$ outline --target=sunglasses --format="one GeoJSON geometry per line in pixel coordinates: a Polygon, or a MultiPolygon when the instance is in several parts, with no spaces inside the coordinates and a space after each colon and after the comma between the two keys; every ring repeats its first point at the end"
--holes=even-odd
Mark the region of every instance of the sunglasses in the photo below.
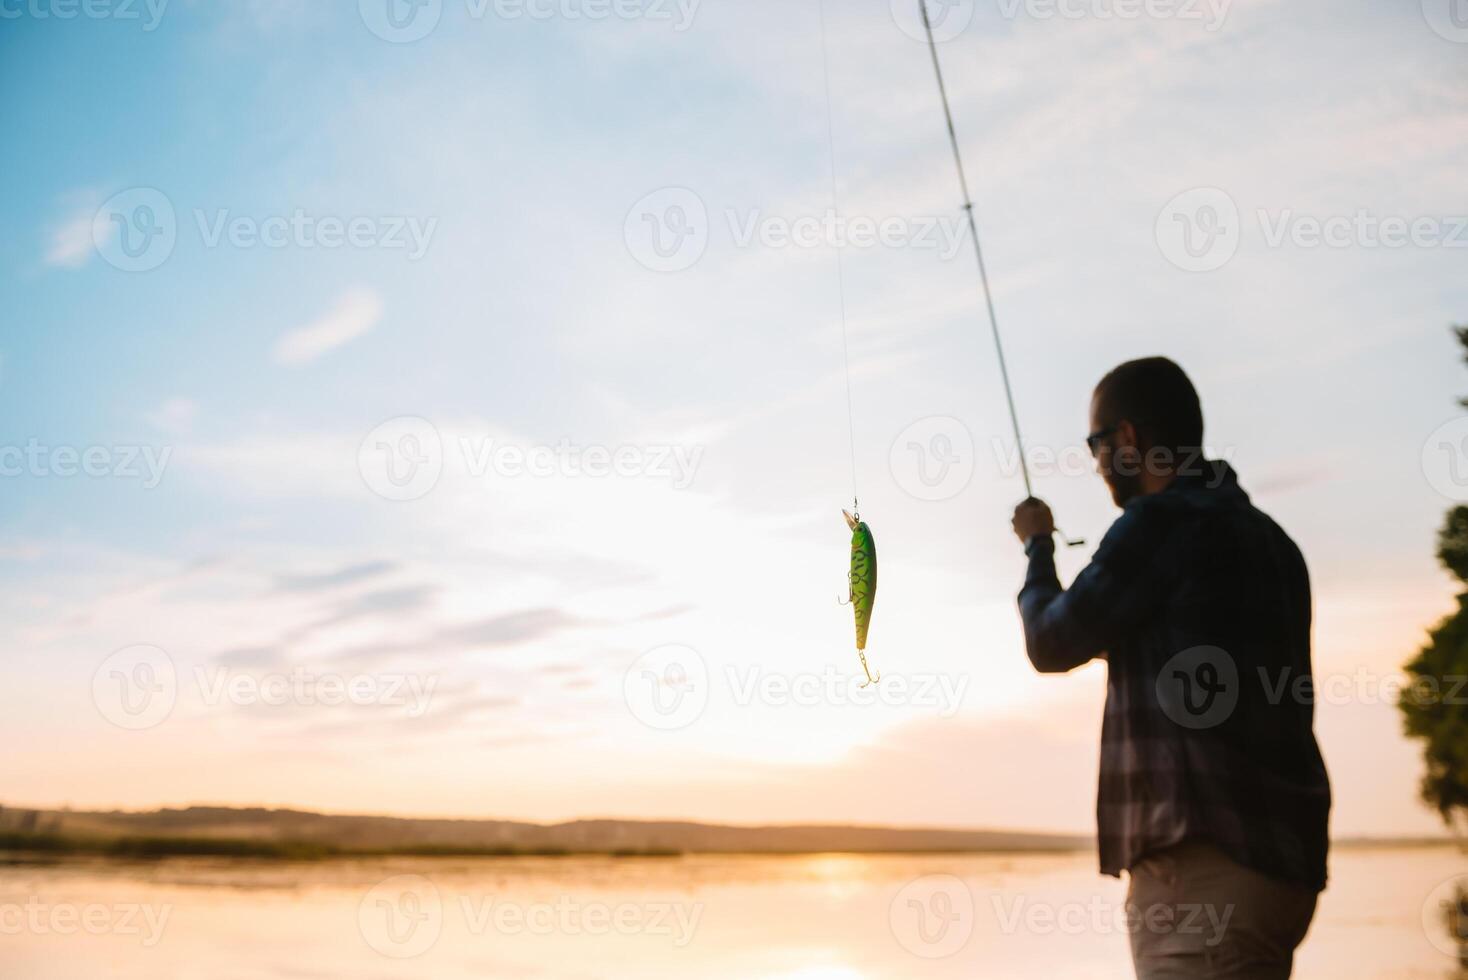
{"type": "Polygon", "coordinates": [[[1085,441],[1092,455],[1095,456],[1098,452],[1105,439],[1114,434],[1117,430],[1117,426],[1109,426],[1090,434],[1086,437],[1085,441]]]}

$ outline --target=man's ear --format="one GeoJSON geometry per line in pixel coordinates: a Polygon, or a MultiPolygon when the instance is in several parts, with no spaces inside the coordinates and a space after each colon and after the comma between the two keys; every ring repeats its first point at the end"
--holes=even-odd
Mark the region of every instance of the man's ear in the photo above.
{"type": "Polygon", "coordinates": [[[1139,447],[1138,435],[1134,426],[1130,421],[1122,420],[1115,425],[1114,444],[1117,448],[1126,447],[1139,447]]]}

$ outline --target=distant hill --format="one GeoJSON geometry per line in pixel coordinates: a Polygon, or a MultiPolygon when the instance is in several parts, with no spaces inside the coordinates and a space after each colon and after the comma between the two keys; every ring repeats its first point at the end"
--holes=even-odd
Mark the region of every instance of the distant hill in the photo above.
{"type": "Polygon", "coordinates": [[[139,849],[159,853],[253,853],[269,857],[275,844],[283,856],[344,853],[579,853],[632,854],[721,853],[787,854],[833,852],[866,853],[979,852],[1069,852],[1094,847],[1089,837],[1006,831],[924,829],[831,825],[734,826],[672,821],[588,820],[549,824],[493,820],[410,819],[378,816],[330,815],[303,811],[254,808],[196,807],[139,812],[22,809],[0,806],[0,847],[24,847],[27,840],[53,850],[89,850],[110,853],[136,853],[139,849]],[[119,840],[137,845],[123,848],[102,846],[119,840]],[[225,844],[256,845],[233,849],[225,844]]]}
{"type": "MultiPolygon", "coordinates": [[[[52,810],[0,806],[0,850],[31,850],[133,857],[212,854],[272,858],[309,858],[368,854],[493,855],[607,854],[612,855],[872,853],[1060,853],[1094,849],[1093,837],[1011,831],[926,829],[838,825],[737,826],[675,821],[587,820],[550,824],[496,820],[417,819],[359,815],[332,815],[288,809],[197,807],[139,812],[52,810]]],[[[1338,838],[1333,847],[1441,846],[1453,842],[1447,837],[1429,838],[1338,838]]]]}

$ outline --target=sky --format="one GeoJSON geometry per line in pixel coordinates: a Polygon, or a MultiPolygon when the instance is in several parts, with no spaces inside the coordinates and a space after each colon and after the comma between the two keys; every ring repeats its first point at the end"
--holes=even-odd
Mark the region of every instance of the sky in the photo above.
{"type": "MultiPolygon", "coordinates": [[[[1041,678],[1028,668],[1014,604],[1025,560],[1007,525],[1022,488],[929,57],[907,0],[841,0],[785,0],[363,0],[359,2],[0,2],[0,251],[0,646],[8,666],[0,694],[0,800],[8,804],[138,808],[204,803],[543,820],[604,816],[1090,830],[1106,667],[1041,678]],[[881,556],[869,656],[882,684],[862,690],[844,589],[853,483],[881,556]]],[[[1468,20],[1445,2],[953,0],[934,15],[1037,491],[1084,546],[1061,556],[1063,577],[1075,574],[1116,514],[1084,451],[1090,388],[1116,362],[1159,352],[1183,363],[1202,393],[1211,447],[1304,549],[1316,590],[1317,729],[1334,785],[1336,835],[1436,833],[1441,824],[1416,799],[1419,750],[1401,736],[1392,685],[1456,592],[1433,558],[1434,532],[1454,498],[1468,498],[1464,371],[1448,326],[1468,320],[1468,20]]]]}

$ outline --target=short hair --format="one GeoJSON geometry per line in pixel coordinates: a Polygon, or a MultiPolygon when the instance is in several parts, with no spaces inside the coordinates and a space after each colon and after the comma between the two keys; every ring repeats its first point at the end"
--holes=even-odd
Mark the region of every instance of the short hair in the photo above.
{"type": "Polygon", "coordinates": [[[1204,425],[1199,395],[1181,366],[1166,357],[1156,356],[1126,362],[1113,369],[1097,385],[1095,391],[1099,414],[1106,424],[1113,425],[1125,420],[1133,424],[1144,449],[1159,448],[1181,453],[1201,451],[1204,425]]]}

